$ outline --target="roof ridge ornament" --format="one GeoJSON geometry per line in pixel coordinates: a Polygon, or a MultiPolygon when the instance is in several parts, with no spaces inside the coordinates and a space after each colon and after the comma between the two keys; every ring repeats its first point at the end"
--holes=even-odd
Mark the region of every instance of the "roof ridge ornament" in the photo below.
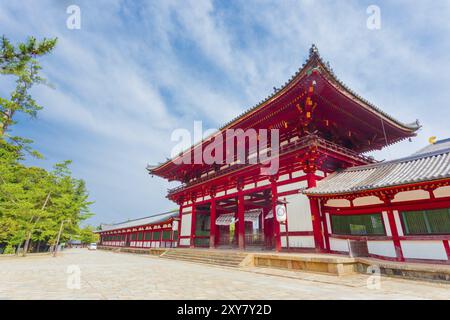
{"type": "Polygon", "coordinates": [[[314,44],[313,43],[309,51],[309,56],[310,58],[314,56],[315,55],[320,56],[319,53],[319,51],[316,45],[314,44]]]}

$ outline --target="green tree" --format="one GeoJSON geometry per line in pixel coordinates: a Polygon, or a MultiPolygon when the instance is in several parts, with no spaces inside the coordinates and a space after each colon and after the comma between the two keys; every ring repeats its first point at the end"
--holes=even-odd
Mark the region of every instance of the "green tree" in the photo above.
{"type": "Polygon", "coordinates": [[[57,39],[45,39],[38,41],[33,37],[29,37],[26,41],[15,46],[3,35],[0,41],[0,74],[14,76],[16,79],[16,86],[9,98],[0,98],[0,112],[1,116],[0,127],[0,136],[4,135],[9,126],[14,123],[14,117],[16,113],[20,112],[28,114],[34,118],[38,111],[43,108],[32,98],[29,92],[32,86],[36,84],[46,83],[45,79],[39,75],[41,68],[38,58],[51,52],[56,45],[57,39]]]}
{"type": "Polygon", "coordinates": [[[39,42],[31,36],[26,42],[14,46],[3,36],[0,42],[0,74],[16,77],[16,87],[8,99],[0,97],[0,247],[5,247],[5,252],[18,252],[23,244],[24,255],[28,252],[31,242],[43,242],[50,245],[54,245],[60,230],[62,242],[81,235],[87,237],[89,231],[79,228],[80,223],[93,215],[89,210],[88,194],[84,180],[73,178],[69,166],[71,161],[58,162],[52,171],[48,171],[42,168],[31,166],[25,166],[23,162],[27,155],[41,157],[39,153],[30,148],[31,140],[20,137],[9,137],[6,132],[14,122],[14,116],[20,112],[34,116],[42,107],[38,105],[29,93],[29,89],[35,84],[46,83],[44,79],[39,76],[40,67],[38,58],[52,51],[56,43],[56,39],[45,39],[39,42]]]}
{"type": "Polygon", "coordinates": [[[81,242],[81,243],[86,244],[97,242],[98,242],[99,238],[98,234],[94,233],[95,229],[94,227],[90,226],[86,226],[80,230],[78,238],[81,242]]]}

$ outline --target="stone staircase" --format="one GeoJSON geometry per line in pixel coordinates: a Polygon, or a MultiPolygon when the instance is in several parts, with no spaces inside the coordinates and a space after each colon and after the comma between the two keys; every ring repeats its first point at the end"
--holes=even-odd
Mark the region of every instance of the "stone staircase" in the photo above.
{"type": "Polygon", "coordinates": [[[162,258],[167,259],[187,261],[192,262],[199,263],[216,265],[230,267],[239,267],[240,263],[246,258],[247,254],[230,251],[220,250],[196,249],[184,249],[179,248],[175,249],[169,249],[159,256],[162,258]]]}

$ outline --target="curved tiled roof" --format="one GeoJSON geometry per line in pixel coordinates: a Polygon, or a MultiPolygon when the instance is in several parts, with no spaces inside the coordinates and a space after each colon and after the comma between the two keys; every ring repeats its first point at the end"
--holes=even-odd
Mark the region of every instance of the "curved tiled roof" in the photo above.
{"type": "MultiPolygon", "coordinates": [[[[288,90],[289,87],[295,83],[296,78],[309,73],[311,70],[316,69],[319,65],[336,84],[339,87],[346,92],[369,110],[382,116],[387,120],[408,131],[415,132],[421,127],[418,121],[408,124],[402,123],[383,111],[379,108],[362,97],[348,87],[336,76],[329,63],[322,60],[317,47],[313,44],[310,49],[308,58],[298,70],[281,88],[277,89],[270,95],[258,103],[231,120],[221,127],[218,131],[219,132],[228,128],[245,117],[256,111],[266,105],[272,100],[282,95],[282,92],[288,90]]],[[[161,168],[172,161],[174,159],[168,159],[164,162],[159,163],[155,166],[148,166],[147,170],[151,173],[161,168]]],[[[194,147],[201,143],[199,141],[194,147]]],[[[210,136],[213,136],[215,133],[210,136]]]]}
{"type": "Polygon", "coordinates": [[[418,120],[412,123],[408,124],[402,123],[383,111],[378,107],[362,97],[352,90],[337,77],[330,65],[329,62],[324,62],[322,58],[319,53],[317,46],[313,43],[309,51],[309,57],[306,61],[298,70],[282,87],[278,89],[272,94],[268,96],[257,104],[250,108],[245,111],[230,121],[220,128],[220,131],[228,127],[235,122],[247,114],[261,107],[268,102],[273,98],[277,96],[277,94],[287,88],[290,84],[297,76],[306,71],[305,69],[308,65],[310,63],[316,59],[321,65],[332,77],[334,81],[356,98],[361,102],[365,104],[372,109],[378,113],[379,113],[396,124],[414,131],[418,130],[420,127],[418,120]]]}
{"type": "Polygon", "coordinates": [[[450,178],[450,144],[438,142],[436,144],[428,147],[408,157],[396,160],[380,163],[354,167],[337,172],[318,182],[317,186],[303,191],[306,195],[320,195],[343,194],[408,184],[450,178]],[[426,152],[429,147],[434,149],[430,152],[426,152]]]}
{"type": "Polygon", "coordinates": [[[102,225],[102,230],[99,232],[102,232],[121,229],[146,225],[157,224],[162,223],[172,218],[178,217],[180,211],[175,210],[151,216],[123,222],[114,224],[106,225],[102,225]]]}

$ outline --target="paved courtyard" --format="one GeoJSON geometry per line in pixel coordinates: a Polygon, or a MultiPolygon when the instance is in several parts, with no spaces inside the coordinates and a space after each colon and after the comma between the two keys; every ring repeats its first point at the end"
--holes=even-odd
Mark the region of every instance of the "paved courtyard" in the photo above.
{"type": "Polygon", "coordinates": [[[368,289],[367,284],[368,275],[355,275],[340,277],[289,271],[254,268],[242,270],[205,265],[179,261],[161,259],[157,257],[100,251],[89,251],[85,249],[74,249],[66,251],[56,258],[45,256],[21,258],[0,257],[0,299],[450,299],[450,285],[411,281],[382,277],[380,289],[368,289]]]}

